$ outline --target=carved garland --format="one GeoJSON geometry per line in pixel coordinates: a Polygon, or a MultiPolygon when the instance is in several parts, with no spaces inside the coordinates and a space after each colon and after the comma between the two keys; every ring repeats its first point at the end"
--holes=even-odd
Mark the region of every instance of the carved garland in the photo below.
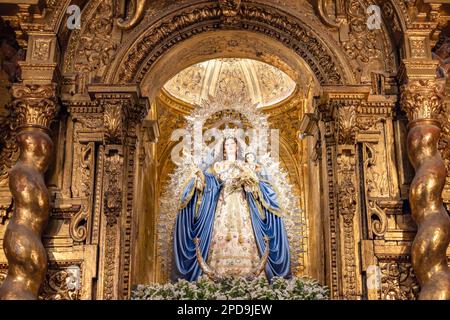
{"type": "Polygon", "coordinates": [[[355,169],[356,159],[353,150],[348,149],[337,156],[337,168],[339,185],[338,186],[338,196],[339,212],[343,219],[343,228],[344,232],[343,236],[344,248],[344,252],[343,257],[345,262],[343,267],[344,281],[344,296],[348,299],[354,299],[357,297],[356,278],[356,260],[354,247],[355,243],[354,234],[354,217],[356,212],[357,198],[357,193],[354,179],[355,175],[355,169]]]}

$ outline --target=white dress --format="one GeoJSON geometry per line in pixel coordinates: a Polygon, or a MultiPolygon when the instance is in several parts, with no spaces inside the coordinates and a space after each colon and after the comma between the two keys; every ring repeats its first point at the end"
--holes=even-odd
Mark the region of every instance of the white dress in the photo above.
{"type": "Polygon", "coordinates": [[[246,276],[255,271],[260,260],[257,248],[252,225],[249,208],[243,187],[242,178],[245,170],[249,175],[249,169],[242,161],[230,161],[226,160],[215,163],[213,168],[220,183],[224,183],[218,202],[215,215],[212,238],[207,264],[220,274],[232,276],[246,276]]]}

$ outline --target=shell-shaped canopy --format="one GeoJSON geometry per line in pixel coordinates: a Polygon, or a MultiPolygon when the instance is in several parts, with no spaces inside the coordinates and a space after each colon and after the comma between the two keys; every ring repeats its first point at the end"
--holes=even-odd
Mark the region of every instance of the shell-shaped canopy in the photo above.
{"type": "Polygon", "coordinates": [[[246,95],[254,103],[262,107],[270,106],[278,103],[286,99],[292,95],[296,87],[296,83],[285,73],[279,69],[268,64],[254,60],[249,59],[227,58],[209,60],[193,65],[181,71],[165,84],[164,89],[171,95],[176,98],[189,104],[200,104],[202,100],[211,97],[226,95],[230,93],[242,95],[246,95]]]}

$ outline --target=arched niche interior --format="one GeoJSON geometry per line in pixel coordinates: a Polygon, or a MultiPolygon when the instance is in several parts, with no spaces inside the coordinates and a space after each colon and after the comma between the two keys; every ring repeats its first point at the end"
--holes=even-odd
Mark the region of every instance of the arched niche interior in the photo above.
{"type": "Polygon", "coordinates": [[[321,222],[322,209],[316,199],[320,199],[319,170],[318,164],[310,159],[314,142],[299,139],[298,126],[304,113],[313,111],[313,98],[319,94],[321,89],[319,82],[307,64],[295,52],[269,37],[251,32],[230,30],[222,30],[201,34],[177,44],[160,57],[147,72],[140,86],[143,95],[148,98],[152,107],[143,124],[157,121],[159,130],[157,139],[151,142],[154,133],[144,129],[139,141],[141,149],[145,150],[142,163],[136,175],[136,192],[146,196],[136,197],[137,229],[137,244],[133,251],[134,270],[132,280],[133,284],[168,281],[167,271],[158,257],[158,235],[159,203],[163,191],[175,166],[170,157],[172,149],[177,143],[170,140],[171,131],[186,125],[184,119],[196,106],[170,94],[164,87],[167,83],[181,72],[199,63],[205,63],[214,59],[248,59],[265,63],[283,72],[295,83],[295,89],[289,96],[274,104],[262,107],[261,111],[268,116],[271,128],[280,129],[280,164],[288,173],[294,192],[298,195],[304,221],[304,227],[301,234],[304,252],[301,257],[296,257],[299,267],[295,272],[299,275],[306,275],[324,281],[325,276],[323,256],[320,245],[322,237],[321,222]]]}

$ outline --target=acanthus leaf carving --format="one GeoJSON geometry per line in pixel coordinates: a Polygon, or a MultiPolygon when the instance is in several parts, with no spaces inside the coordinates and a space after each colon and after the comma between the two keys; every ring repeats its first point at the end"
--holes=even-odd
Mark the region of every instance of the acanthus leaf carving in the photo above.
{"type": "Polygon", "coordinates": [[[122,144],[124,140],[125,123],[125,114],[126,106],[124,106],[125,101],[119,100],[109,100],[104,103],[105,107],[104,118],[105,142],[109,144],[122,144]]]}
{"type": "Polygon", "coordinates": [[[132,2],[134,9],[134,11],[132,15],[126,19],[119,18],[117,21],[117,24],[121,29],[128,30],[136,26],[142,18],[143,17],[146,0],[133,0],[132,2]]]}
{"type": "Polygon", "coordinates": [[[446,166],[448,175],[450,175],[450,103],[446,103],[444,111],[442,114],[441,119],[442,128],[441,137],[439,144],[439,149],[440,151],[446,166]]]}
{"type": "Polygon", "coordinates": [[[386,214],[381,208],[376,200],[369,200],[368,203],[368,207],[370,219],[370,231],[374,236],[379,238],[383,237],[387,229],[387,219],[386,214]]]}
{"type": "Polygon", "coordinates": [[[55,85],[16,84],[12,88],[12,95],[15,99],[12,103],[14,115],[17,127],[30,126],[36,126],[48,129],[52,120],[54,119],[59,109],[55,96],[55,85]]]}
{"type": "Polygon", "coordinates": [[[0,145],[2,146],[0,150],[0,186],[7,186],[8,182],[8,172],[16,162],[19,154],[19,150],[18,146],[15,142],[16,137],[14,112],[11,112],[11,106],[9,103],[5,108],[9,110],[8,115],[0,119],[0,145]]]}
{"type": "Polygon", "coordinates": [[[413,80],[402,86],[401,101],[402,107],[406,112],[410,121],[421,119],[438,119],[440,116],[443,110],[444,85],[441,81],[428,79],[429,80],[413,80]]]}
{"type": "Polygon", "coordinates": [[[380,197],[384,196],[389,195],[389,189],[387,172],[384,166],[380,171],[380,163],[383,163],[384,157],[381,161],[377,159],[385,152],[381,146],[381,150],[377,150],[377,145],[370,143],[363,143],[367,157],[364,162],[366,186],[368,196],[373,197],[380,197]]]}
{"type": "Polygon", "coordinates": [[[341,144],[353,145],[355,143],[356,129],[356,110],[355,106],[351,105],[344,105],[338,107],[338,143],[341,144]]]}

